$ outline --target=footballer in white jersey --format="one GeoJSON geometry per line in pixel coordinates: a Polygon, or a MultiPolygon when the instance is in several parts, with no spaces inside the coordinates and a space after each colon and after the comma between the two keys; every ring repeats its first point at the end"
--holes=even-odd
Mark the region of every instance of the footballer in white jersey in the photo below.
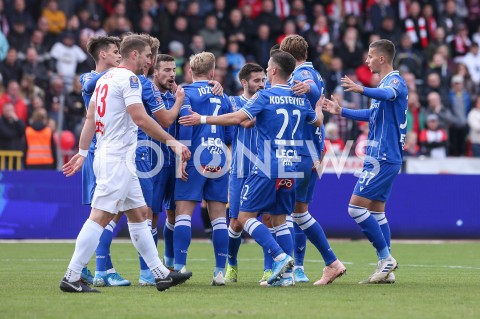
{"type": "MultiPolygon", "coordinates": [[[[118,67],[109,71],[98,80],[94,93],[95,109],[95,128],[97,140],[97,145],[96,156],[106,156],[121,157],[125,160],[125,156],[133,153],[129,152],[125,152],[126,149],[134,151],[136,146],[138,126],[134,122],[126,110],[129,105],[142,102],[141,96],[142,90],[141,84],[137,76],[131,71],[125,68],[118,67]]],[[[134,157],[130,158],[133,162],[134,157]]]]}

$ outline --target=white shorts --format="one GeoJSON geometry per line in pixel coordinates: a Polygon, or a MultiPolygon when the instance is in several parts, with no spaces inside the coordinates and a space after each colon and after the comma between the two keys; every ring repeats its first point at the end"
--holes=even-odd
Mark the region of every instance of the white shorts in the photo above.
{"type": "Polygon", "coordinates": [[[141,189],[139,180],[136,174],[135,168],[135,164],[129,166],[125,161],[113,160],[108,160],[104,158],[95,157],[93,164],[93,168],[96,179],[96,185],[92,201],[91,207],[108,212],[108,213],[115,214],[144,206],[146,205],[141,189]]]}

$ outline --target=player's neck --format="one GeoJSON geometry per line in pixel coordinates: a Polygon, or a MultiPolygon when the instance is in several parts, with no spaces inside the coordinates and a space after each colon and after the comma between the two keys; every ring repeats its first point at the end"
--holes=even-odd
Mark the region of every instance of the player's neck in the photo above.
{"type": "Polygon", "coordinates": [[[297,68],[300,64],[301,65],[307,61],[305,60],[296,60],[296,66],[297,68]]]}
{"type": "Polygon", "coordinates": [[[212,80],[210,79],[206,76],[199,76],[197,77],[192,77],[192,81],[195,82],[204,81],[208,81],[212,80]]]}
{"type": "Polygon", "coordinates": [[[96,69],[94,70],[98,73],[101,73],[111,68],[111,67],[105,64],[100,63],[96,65],[96,69]]]}
{"type": "Polygon", "coordinates": [[[125,68],[133,72],[134,73],[138,70],[134,62],[132,63],[126,60],[122,60],[124,61],[121,61],[118,67],[121,68],[125,68]]]}
{"type": "Polygon", "coordinates": [[[387,75],[393,71],[393,66],[389,65],[386,65],[384,68],[383,67],[379,73],[380,80],[381,79],[382,79],[387,75]]]}
{"type": "Polygon", "coordinates": [[[271,84],[272,87],[276,85],[288,85],[288,81],[289,80],[278,77],[275,77],[275,75],[272,79],[271,84]]]}

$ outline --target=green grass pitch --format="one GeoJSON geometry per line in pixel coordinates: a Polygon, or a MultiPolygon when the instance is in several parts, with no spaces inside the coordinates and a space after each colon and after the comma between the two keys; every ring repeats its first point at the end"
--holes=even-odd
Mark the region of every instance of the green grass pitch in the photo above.
{"type": "MultiPolygon", "coordinates": [[[[63,294],[58,287],[74,248],[74,243],[0,243],[0,318],[81,318],[317,318],[379,318],[383,319],[400,318],[480,318],[480,243],[415,243],[393,242],[393,252],[400,265],[396,273],[397,283],[390,285],[359,285],[358,281],[364,279],[374,270],[376,257],[369,243],[361,241],[332,241],[332,247],[337,255],[347,266],[347,275],[324,287],[316,287],[311,284],[299,284],[290,288],[272,288],[260,287],[257,282],[263,271],[263,257],[260,247],[254,243],[242,245],[239,258],[239,282],[222,287],[210,287],[214,264],[212,244],[204,242],[193,242],[190,248],[187,269],[193,272],[193,278],[185,284],[160,293],[153,287],[138,287],[138,260],[132,243],[114,242],[112,248],[112,257],[117,270],[126,278],[132,281],[133,286],[101,288],[102,294],[63,294]]],[[[307,274],[312,282],[320,278],[323,265],[314,247],[310,245],[307,250],[305,266],[307,274]]],[[[163,253],[163,242],[159,242],[159,250],[163,253]]],[[[94,270],[94,258],[89,267],[94,270]]]]}

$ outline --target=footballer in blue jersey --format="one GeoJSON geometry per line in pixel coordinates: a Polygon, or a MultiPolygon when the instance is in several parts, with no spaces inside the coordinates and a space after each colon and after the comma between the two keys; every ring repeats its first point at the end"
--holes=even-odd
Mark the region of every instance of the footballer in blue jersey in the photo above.
{"type": "Polygon", "coordinates": [[[358,180],[350,200],[348,211],[375,248],[379,258],[378,265],[374,273],[369,278],[359,283],[392,283],[396,281],[393,272],[397,267],[397,262],[392,256],[390,250],[390,229],[385,214],[385,204],[389,197],[394,180],[400,171],[402,160],[402,153],[405,141],[407,122],[408,89],[405,82],[398,72],[393,70],[393,61],[395,54],[395,45],[389,40],[381,39],[370,44],[366,63],[373,73],[378,73],[381,79],[377,88],[369,88],[360,86],[347,77],[342,78],[342,85],[346,91],[350,91],[364,95],[371,98],[370,108],[365,110],[353,110],[340,107],[336,101],[324,100],[324,109],[333,114],[340,114],[344,117],[356,120],[369,122],[369,133],[363,170],[358,180]]]}
{"type": "MultiPolygon", "coordinates": [[[[230,171],[229,190],[229,215],[230,221],[228,231],[229,236],[228,247],[228,264],[225,278],[227,282],[236,282],[238,270],[237,259],[239,248],[241,243],[243,227],[238,219],[240,204],[240,195],[243,185],[253,166],[257,152],[257,133],[254,124],[254,120],[243,121],[240,125],[234,126],[232,145],[232,162],[230,171]]],[[[258,91],[264,89],[264,81],[265,73],[262,67],[256,64],[250,63],[246,63],[239,72],[238,77],[243,87],[244,91],[243,95],[230,97],[232,108],[236,111],[244,107],[250,98],[258,91]]]]}
{"type": "MultiPolygon", "coordinates": [[[[303,269],[303,264],[306,247],[306,236],[312,242],[322,256],[326,266],[323,270],[322,278],[314,283],[314,285],[325,285],[331,283],[346,272],[346,268],[336,256],[332,250],[321,226],[309,212],[309,204],[313,198],[313,192],[318,176],[317,168],[321,167],[320,163],[323,157],[325,132],[323,127],[315,127],[305,122],[303,129],[303,137],[304,145],[297,150],[302,159],[298,168],[303,174],[303,178],[296,179],[296,199],[295,208],[292,214],[292,218],[294,222],[294,253],[295,263],[294,272],[295,282],[310,282],[303,269]]],[[[306,61],[308,52],[308,43],[304,38],[298,35],[290,35],[283,39],[280,45],[280,49],[293,55],[296,61],[296,67],[289,82],[294,92],[299,93],[305,93],[311,104],[315,105],[324,93],[324,84],[321,76],[313,67],[312,63],[306,61]]]]}
{"type": "MultiPolygon", "coordinates": [[[[84,74],[80,75],[80,82],[82,85],[82,95],[87,111],[95,88],[96,82],[99,78],[99,75],[111,68],[119,65],[121,57],[119,50],[120,43],[120,39],[115,37],[96,37],[89,40],[87,44],[87,51],[94,58],[96,65],[96,69],[84,74]]],[[[95,277],[91,276],[89,271],[85,267],[82,271],[82,278],[87,282],[96,286],[121,286],[130,285],[129,281],[124,279],[121,275],[116,272],[111,261],[110,252],[110,248],[113,236],[113,230],[123,214],[118,214],[114,218],[105,228],[100,239],[96,252],[96,266],[95,277]]],[[[88,154],[82,167],[82,202],[86,205],[90,205],[92,200],[96,184],[96,179],[93,170],[94,153],[96,148],[96,137],[94,136],[89,148],[88,154]]]]}
{"type": "Polygon", "coordinates": [[[323,114],[319,108],[314,112],[306,96],[296,96],[288,85],[287,81],[295,67],[295,59],[291,54],[279,50],[272,53],[267,70],[267,77],[273,88],[257,92],[242,109],[236,112],[219,116],[202,116],[194,114],[179,119],[180,124],[187,125],[209,124],[214,125],[237,125],[247,119],[252,120],[255,116],[258,135],[257,150],[258,154],[255,164],[246,180],[240,195],[240,211],[238,219],[245,229],[262,247],[268,251],[274,260],[271,277],[266,282],[271,286],[290,286],[294,285],[292,274],[283,275],[293,267],[293,260],[290,256],[293,249],[292,238],[286,222],[286,216],[291,213],[294,207],[295,197],[294,185],[299,157],[297,151],[298,143],[302,143],[303,123],[307,121],[318,127],[322,126],[323,114]],[[259,211],[269,211],[275,231],[276,241],[265,225],[259,222],[256,218],[259,211]]]}
{"type": "MultiPolygon", "coordinates": [[[[178,139],[191,142],[190,149],[193,155],[183,168],[188,178],[177,178],[175,188],[176,216],[175,220],[174,245],[175,270],[180,271],[186,266],[188,249],[191,239],[191,217],[197,203],[206,200],[212,226],[212,235],[216,264],[213,276],[212,285],[225,285],[225,268],[227,252],[228,235],[226,221],[226,210],[228,183],[227,145],[231,142],[231,130],[222,126],[212,125],[205,125],[194,127],[189,127],[181,125],[178,139]]],[[[208,82],[213,78],[215,70],[215,58],[213,54],[208,52],[203,52],[190,57],[190,64],[193,83],[185,86],[185,99],[179,115],[187,115],[194,111],[206,115],[213,115],[231,113],[232,109],[231,103],[225,95],[217,96],[212,93],[212,89],[208,82]]]]}

